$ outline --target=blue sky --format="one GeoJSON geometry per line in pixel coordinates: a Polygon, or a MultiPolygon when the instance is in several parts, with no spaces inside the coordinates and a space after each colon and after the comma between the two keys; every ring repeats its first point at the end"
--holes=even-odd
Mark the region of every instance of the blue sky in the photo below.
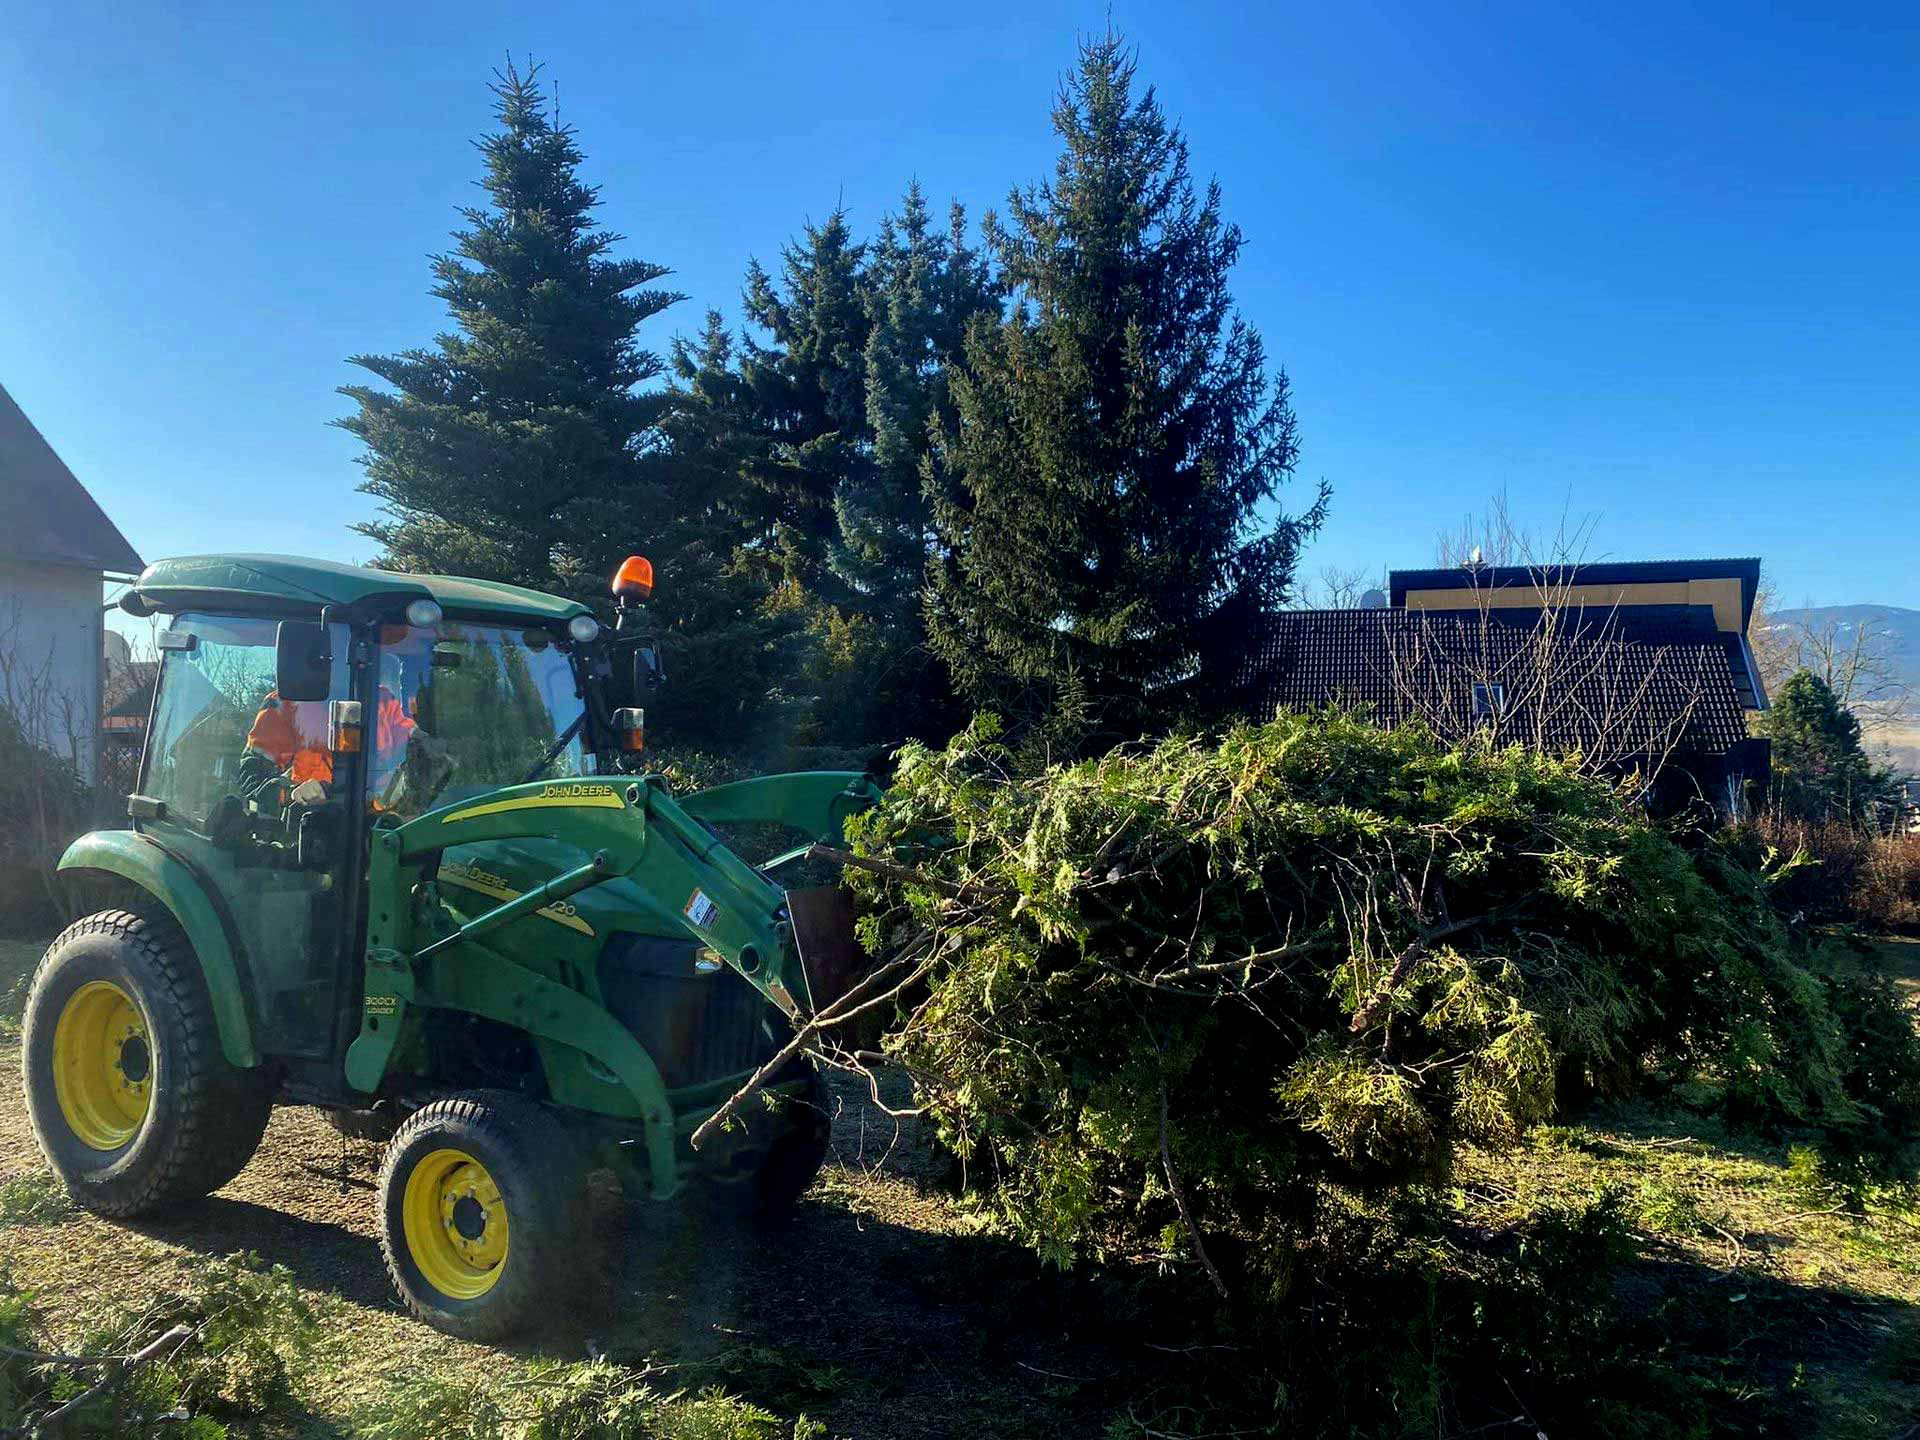
{"type": "MultiPolygon", "coordinates": [[[[1436,534],[1504,489],[1523,520],[1594,516],[1590,553],[1619,559],[1760,553],[1789,603],[1920,603],[1920,12],[1910,5],[1116,4],[1110,9],[1247,239],[1235,293],[1296,388],[1305,481],[1329,480],[1336,507],[1305,568],[1430,564],[1436,534]]],[[[1048,104],[1078,34],[1106,23],[1105,3],[946,6],[322,4],[95,7],[0,1],[0,378],[146,557],[208,549],[272,549],[364,560],[372,548],[345,527],[369,514],[335,387],[363,377],[344,357],[424,343],[444,322],[426,273],[479,173],[470,141],[488,126],[487,77],[507,50],[544,61],[627,252],[670,265],[690,300],[649,327],[656,349],[714,305],[736,317],[743,266],[842,201],[866,229],[913,179],[978,211],[1052,167],[1048,104]]]]}

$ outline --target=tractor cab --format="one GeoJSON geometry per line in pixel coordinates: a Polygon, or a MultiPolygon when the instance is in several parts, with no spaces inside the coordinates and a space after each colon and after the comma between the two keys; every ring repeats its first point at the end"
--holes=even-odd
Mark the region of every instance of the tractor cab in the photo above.
{"type": "Polygon", "coordinates": [[[156,565],[134,592],[136,608],[170,605],[146,754],[131,811],[137,830],[201,879],[237,936],[265,1050],[291,1060],[327,1061],[338,1054],[354,993],[366,835],[372,827],[412,820],[438,805],[502,786],[592,774],[586,699],[610,669],[596,645],[600,628],[584,607],[466,580],[457,587],[318,562],[234,557],[212,585],[194,560],[156,565]],[[295,584],[339,602],[290,606],[284,591],[295,584]]]}

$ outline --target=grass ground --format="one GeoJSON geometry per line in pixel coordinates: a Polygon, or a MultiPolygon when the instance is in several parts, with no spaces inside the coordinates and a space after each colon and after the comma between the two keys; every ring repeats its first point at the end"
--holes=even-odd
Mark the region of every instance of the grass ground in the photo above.
{"type": "MultiPolygon", "coordinates": [[[[57,1334],[71,1340],[100,1296],[135,1302],[176,1288],[202,1257],[246,1250],[287,1267],[322,1324],[320,1362],[300,1378],[295,1409],[261,1422],[259,1434],[318,1436],[355,1434],[359,1418],[403,1377],[438,1376],[460,1389],[510,1397],[543,1358],[605,1353],[645,1368],[658,1389],[696,1392],[715,1385],[780,1417],[777,1431],[675,1430],[671,1434],[787,1434],[801,1414],[857,1440],[1097,1435],[1180,1337],[1153,1333],[1151,1318],[1103,1327],[1071,1289],[972,1224],[935,1183],[940,1167],[917,1135],[895,1126],[852,1089],[840,1089],[834,1158],[788,1232],[771,1242],[676,1211],[650,1216],[607,1204],[596,1220],[618,1260],[598,1295],[534,1347],[499,1349],[452,1342],[405,1317],[392,1298],[379,1259],[367,1182],[378,1160],[374,1146],[340,1140],[308,1109],[277,1111],[261,1153],[234,1183],[193,1213],[142,1225],[112,1225],[72,1210],[42,1169],[20,1098],[17,1039],[0,1029],[0,1268],[41,1299],[57,1334]]],[[[1463,1221],[1494,1229],[1551,1200],[1583,1200],[1612,1187],[1632,1216],[1640,1252],[1623,1281],[1653,1316],[1684,1286],[1691,1325],[1715,1332],[1676,1336],[1709,1366],[1737,1362],[1760,1383],[1801,1393],[1821,1418],[1816,1434],[1848,1440],[1920,1435],[1920,1212],[1900,1196],[1831,1194],[1793,1147],[1726,1133],[1682,1112],[1639,1106],[1541,1130],[1515,1152],[1468,1154],[1452,1194],[1463,1221]]],[[[1920,1001],[1920,942],[1887,941],[1880,955],[1920,1001]]],[[[39,946],[0,941],[0,993],[38,958],[39,946]]]]}

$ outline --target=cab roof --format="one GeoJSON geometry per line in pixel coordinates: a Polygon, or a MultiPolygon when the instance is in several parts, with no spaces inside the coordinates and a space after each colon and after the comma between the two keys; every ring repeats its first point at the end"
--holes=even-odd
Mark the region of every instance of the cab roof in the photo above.
{"type": "Polygon", "coordinates": [[[281,611],[326,605],[369,608],[402,607],[414,599],[431,598],[449,614],[494,617],[534,623],[562,623],[574,616],[591,613],[587,605],[520,586],[468,578],[393,572],[311,558],[262,554],[229,554],[177,557],[150,564],[134,584],[132,593],[143,610],[172,612],[193,609],[281,611]]]}

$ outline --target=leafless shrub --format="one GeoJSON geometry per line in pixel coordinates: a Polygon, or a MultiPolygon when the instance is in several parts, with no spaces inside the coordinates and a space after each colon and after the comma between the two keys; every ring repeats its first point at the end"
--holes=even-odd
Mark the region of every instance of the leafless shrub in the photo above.
{"type": "Polygon", "coordinates": [[[1503,491],[1492,499],[1486,511],[1440,537],[1437,549],[1442,566],[1459,566],[1470,578],[1462,610],[1438,615],[1414,613],[1389,633],[1391,681],[1401,718],[1418,719],[1451,744],[1477,736],[1496,745],[1516,744],[1571,760],[1590,773],[1638,772],[1647,785],[1657,779],[1692,727],[1711,661],[1702,647],[1649,645],[1624,639],[1615,608],[1585,606],[1578,590],[1579,567],[1585,563],[1598,516],[1562,514],[1553,531],[1543,537],[1519,524],[1503,491]],[[1526,571],[1525,593],[1493,586],[1487,573],[1494,567],[1526,571]]]}
{"type": "Polygon", "coordinates": [[[1854,892],[1854,909],[1861,922],[1880,930],[1920,931],[1920,834],[1906,833],[1873,837],[1854,892]]]}
{"type": "Polygon", "coordinates": [[[1489,606],[1465,615],[1414,615],[1390,634],[1388,650],[1392,684],[1400,718],[1418,719],[1445,741],[1456,744],[1478,737],[1496,746],[1515,745],[1568,759],[1588,774],[1636,771],[1651,785],[1687,737],[1708,680],[1706,648],[1643,645],[1619,638],[1609,613],[1597,619],[1543,591],[1538,618],[1525,626],[1496,618],[1489,606]]]}
{"type": "Polygon", "coordinates": [[[1784,869],[1774,883],[1781,903],[1814,919],[1849,922],[1877,931],[1911,931],[1920,929],[1920,835],[1904,833],[1886,834],[1840,822],[1814,823],[1767,815],[1754,818],[1750,826],[1768,850],[1782,862],[1801,856],[1808,862],[1784,869]]]}
{"type": "Polygon", "coordinates": [[[50,645],[45,654],[33,650],[24,639],[23,606],[16,596],[0,604],[0,918],[13,924],[65,914],[66,905],[57,882],[57,862],[66,845],[90,825],[92,795],[83,778],[88,768],[84,761],[94,743],[96,727],[82,700],[59,682],[50,645]]]}

